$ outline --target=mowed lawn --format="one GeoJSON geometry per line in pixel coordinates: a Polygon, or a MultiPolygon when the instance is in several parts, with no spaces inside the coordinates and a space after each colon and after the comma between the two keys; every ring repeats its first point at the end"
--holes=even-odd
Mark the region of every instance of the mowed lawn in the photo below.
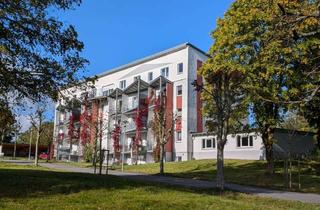
{"type": "Polygon", "coordinates": [[[297,202],[283,201],[257,197],[233,192],[227,192],[222,196],[218,195],[213,191],[197,191],[188,189],[171,187],[145,183],[129,181],[119,177],[111,176],[62,172],[53,172],[41,167],[37,168],[32,166],[18,166],[0,162],[0,208],[3,209],[319,209],[320,206],[305,204],[297,202]]]}
{"type": "MultiPolygon", "coordinates": [[[[266,161],[235,160],[225,160],[225,180],[229,182],[247,185],[258,186],[280,189],[286,189],[284,183],[283,166],[283,162],[276,162],[275,167],[275,175],[269,175],[265,174],[266,161]]],[[[165,171],[166,175],[171,176],[190,178],[195,179],[214,180],[216,175],[216,160],[191,160],[193,161],[175,162],[169,162],[165,163],[165,171]]],[[[298,189],[298,171],[295,162],[294,164],[292,176],[293,184],[293,191],[320,193],[320,174],[316,174],[320,169],[320,163],[318,162],[301,163],[301,190],[298,189]]],[[[159,163],[153,163],[151,164],[129,166],[125,166],[126,171],[147,173],[148,174],[155,174],[159,173],[159,163]]]]}

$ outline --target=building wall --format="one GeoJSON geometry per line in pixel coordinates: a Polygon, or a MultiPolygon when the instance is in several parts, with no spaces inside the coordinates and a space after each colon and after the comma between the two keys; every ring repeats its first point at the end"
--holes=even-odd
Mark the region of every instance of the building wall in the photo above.
{"type": "MultiPolygon", "coordinates": [[[[265,159],[264,150],[262,141],[261,136],[254,133],[241,133],[234,135],[228,135],[228,139],[224,151],[224,159],[239,159],[256,160],[260,160],[265,159]],[[253,146],[237,147],[237,136],[243,137],[252,136],[253,138],[253,146]]],[[[217,155],[217,144],[215,135],[208,135],[196,134],[192,136],[193,142],[193,159],[216,159],[217,155]],[[215,148],[202,148],[202,143],[203,139],[212,139],[215,139],[215,148]]]]}
{"type": "MultiPolygon", "coordinates": [[[[134,77],[139,76],[144,81],[149,82],[149,72],[153,72],[153,79],[155,79],[161,75],[161,69],[164,67],[169,67],[169,76],[166,78],[172,82],[173,90],[173,105],[172,109],[174,114],[177,112],[177,87],[182,85],[182,94],[180,104],[182,105],[181,120],[181,141],[178,143],[176,133],[174,131],[172,145],[173,145],[172,154],[173,160],[177,160],[177,155],[182,160],[190,160],[192,152],[192,142],[190,132],[196,131],[196,123],[197,118],[195,94],[191,85],[191,83],[197,76],[197,60],[205,61],[208,58],[203,53],[188,45],[182,48],[165,54],[159,57],[132,65],[119,71],[101,76],[96,80],[94,85],[98,96],[102,96],[103,91],[110,89],[120,88],[120,81],[126,80],[126,87],[127,87],[134,82],[134,77]],[[178,73],[178,63],[183,63],[183,73],[178,73]]],[[[106,132],[104,132],[102,145],[104,149],[110,149],[111,153],[113,151],[111,135],[106,132]]],[[[115,100],[108,99],[108,103],[103,108],[104,115],[106,119],[109,119],[108,115],[115,109],[115,100]]],[[[83,90],[71,88],[66,91],[68,95],[73,95],[80,98],[82,92],[87,91],[91,91],[90,88],[83,90]]],[[[123,96],[122,98],[123,102],[122,107],[127,105],[123,103],[129,103],[133,99],[129,96],[123,96]]],[[[55,126],[55,138],[61,129],[55,126]]],[[[56,111],[56,125],[58,125],[59,113],[60,112],[56,111]]],[[[114,119],[109,122],[111,127],[114,123],[114,119]]],[[[65,135],[67,135],[67,129],[64,129],[65,135]]],[[[150,154],[146,156],[150,160],[150,154]]],[[[133,120],[128,117],[128,121],[133,120]]],[[[154,142],[150,138],[150,143],[154,142]]],[[[63,100],[59,103],[64,104],[63,100]]]]}

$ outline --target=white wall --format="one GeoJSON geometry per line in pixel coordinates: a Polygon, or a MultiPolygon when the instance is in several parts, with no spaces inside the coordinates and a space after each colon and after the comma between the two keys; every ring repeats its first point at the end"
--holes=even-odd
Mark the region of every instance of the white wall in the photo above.
{"type": "MultiPolygon", "coordinates": [[[[118,87],[121,80],[126,80],[126,87],[127,87],[134,82],[134,77],[139,75],[142,80],[149,82],[148,77],[148,72],[153,72],[153,79],[156,79],[161,73],[161,69],[165,67],[169,67],[169,74],[168,79],[173,82],[173,111],[176,112],[176,99],[177,93],[176,88],[178,85],[182,85],[182,119],[181,142],[176,142],[176,135],[174,135],[174,151],[175,156],[180,156],[184,160],[190,160],[192,152],[192,141],[190,133],[196,131],[196,98],[191,83],[196,77],[197,60],[205,61],[207,58],[204,54],[187,45],[186,47],[179,50],[145,62],[130,67],[101,77],[94,83],[98,93],[103,87],[116,89],[118,87]],[[183,73],[178,73],[178,64],[183,62],[183,73]],[[135,73],[137,69],[143,69],[141,72],[135,73]]],[[[103,139],[103,147],[111,146],[112,141],[108,140],[108,137],[104,136],[103,139]]],[[[74,90],[73,95],[80,97],[82,90],[71,88],[68,90],[74,90]]],[[[109,108],[113,105],[111,103],[103,109],[108,113],[109,108]]]]}
{"type": "MultiPolygon", "coordinates": [[[[224,149],[224,159],[240,159],[255,160],[259,160],[264,159],[264,150],[262,141],[261,136],[254,133],[241,133],[243,134],[228,135],[228,139],[224,149]],[[237,136],[253,136],[253,146],[243,147],[237,147],[237,136]]],[[[193,141],[193,159],[216,159],[217,153],[217,142],[215,148],[207,149],[202,149],[202,139],[216,138],[216,136],[210,135],[196,135],[192,137],[193,141]]]]}

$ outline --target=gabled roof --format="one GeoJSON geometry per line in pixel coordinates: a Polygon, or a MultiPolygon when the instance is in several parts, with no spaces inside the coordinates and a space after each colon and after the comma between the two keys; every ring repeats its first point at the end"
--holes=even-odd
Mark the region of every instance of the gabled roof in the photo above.
{"type": "Polygon", "coordinates": [[[120,71],[124,69],[132,67],[146,62],[160,57],[165,56],[172,53],[179,51],[188,47],[191,47],[204,55],[209,57],[207,53],[196,47],[190,43],[186,42],[188,43],[184,43],[177,46],[160,52],[132,62],[125,65],[120,66],[97,75],[97,79],[98,78],[115,73],[120,71]]]}
{"type": "Polygon", "coordinates": [[[154,88],[156,88],[160,86],[160,79],[162,84],[163,85],[167,83],[171,83],[171,81],[166,78],[162,76],[160,76],[158,77],[152,81],[151,81],[149,85],[154,88]]]}
{"type": "Polygon", "coordinates": [[[149,85],[148,83],[140,79],[138,79],[136,80],[126,88],[123,92],[125,94],[129,94],[137,92],[139,87],[139,80],[140,82],[140,89],[141,91],[146,90],[148,89],[149,85]]]}

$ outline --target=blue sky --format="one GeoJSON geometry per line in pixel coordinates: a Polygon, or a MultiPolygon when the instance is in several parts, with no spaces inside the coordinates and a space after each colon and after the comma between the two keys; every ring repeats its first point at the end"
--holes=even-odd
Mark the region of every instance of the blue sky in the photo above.
{"type": "Polygon", "coordinates": [[[74,25],[79,35],[79,39],[84,42],[85,48],[82,55],[90,61],[90,65],[87,66],[85,76],[91,76],[129,62],[166,49],[185,42],[190,42],[203,50],[207,51],[212,43],[210,33],[215,27],[216,19],[222,16],[231,4],[232,0],[203,0],[199,1],[191,0],[112,0],[107,1],[97,0],[84,0],[81,6],[71,11],[69,10],[62,14],[58,14],[57,17],[65,23],[74,25]]]}

